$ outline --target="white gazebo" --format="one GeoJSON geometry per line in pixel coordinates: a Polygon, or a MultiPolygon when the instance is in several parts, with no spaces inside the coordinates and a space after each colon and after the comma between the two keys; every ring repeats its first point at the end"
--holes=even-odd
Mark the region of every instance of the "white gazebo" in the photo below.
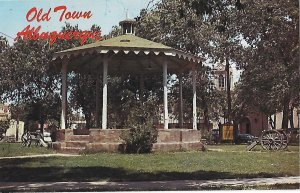
{"type": "MultiPolygon", "coordinates": [[[[91,70],[97,74],[96,80],[103,79],[103,85],[102,123],[102,130],[107,129],[107,98],[112,96],[107,96],[107,89],[109,86],[107,79],[108,73],[112,76],[118,76],[122,74],[142,75],[163,73],[164,105],[164,129],[168,129],[169,117],[168,113],[167,74],[175,74],[179,77],[180,87],[179,92],[180,101],[179,124],[182,129],[183,119],[182,91],[181,74],[192,71],[193,79],[191,87],[193,91],[193,130],[197,130],[196,95],[196,66],[201,64],[201,58],[192,54],[169,47],[162,44],[147,40],[134,35],[134,20],[127,19],[120,22],[122,29],[123,35],[109,39],[55,53],[53,57],[53,64],[57,70],[60,70],[62,74],[62,100],[61,123],[61,129],[66,129],[67,111],[66,112],[67,102],[67,73],[73,71],[77,73],[89,73],[91,70]]],[[[97,92],[96,107],[96,120],[99,120],[99,112],[98,112],[100,93],[97,92]]],[[[98,81],[96,81],[96,86],[100,86],[98,81]]]]}
{"type": "Polygon", "coordinates": [[[107,79],[108,74],[111,76],[119,76],[125,74],[129,74],[143,77],[148,74],[157,74],[162,73],[163,77],[164,103],[164,129],[159,130],[159,136],[157,142],[153,148],[160,151],[191,149],[198,149],[202,147],[200,140],[201,135],[197,128],[196,95],[196,69],[197,65],[201,65],[201,58],[192,54],[175,49],[168,46],[141,38],[134,35],[134,20],[127,19],[120,22],[122,29],[123,35],[109,39],[55,53],[53,57],[53,64],[56,69],[61,71],[62,75],[62,96],[61,127],[59,141],[54,147],[61,150],[73,148],[74,152],[79,147],[86,150],[99,151],[117,151],[121,143],[120,138],[121,129],[107,129],[107,98],[112,96],[107,96],[107,88],[109,85],[107,79]],[[96,76],[96,87],[100,86],[99,81],[101,77],[103,80],[102,126],[98,125],[99,119],[100,93],[96,91],[96,129],[89,129],[88,136],[75,135],[75,130],[66,129],[67,85],[67,73],[72,71],[79,73],[88,73],[92,71],[96,76]],[[174,130],[168,129],[169,118],[168,107],[168,95],[167,74],[176,74],[179,78],[180,87],[179,92],[180,103],[179,122],[179,126],[183,128],[183,113],[181,73],[192,72],[193,78],[191,88],[193,91],[193,124],[192,129],[179,129],[174,130]]]}

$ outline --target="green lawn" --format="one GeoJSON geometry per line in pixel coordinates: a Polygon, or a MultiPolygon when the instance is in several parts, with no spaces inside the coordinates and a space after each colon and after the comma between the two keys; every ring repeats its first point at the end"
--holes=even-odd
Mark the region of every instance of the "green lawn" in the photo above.
{"type": "Polygon", "coordinates": [[[56,152],[53,150],[47,149],[43,147],[37,147],[34,145],[33,145],[30,147],[24,147],[20,144],[22,143],[7,143],[1,142],[0,145],[0,157],[4,157],[21,156],[29,155],[46,154],[51,154],[56,152]]]}
{"type": "MultiPolygon", "coordinates": [[[[83,155],[76,157],[59,157],[37,158],[9,159],[0,159],[0,181],[107,181],[130,181],[159,180],[204,179],[236,178],[259,177],[292,176],[299,175],[299,146],[289,146],[287,151],[261,151],[258,149],[252,152],[247,152],[244,145],[223,145],[219,146],[208,146],[208,150],[203,152],[187,152],[147,154],[143,155],[113,154],[105,153],[83,155]]],[[[35,154],[39,151],[43,153],[50,151],[42,148],[32,148],[35,154]]],[[[26,148],[20,148],[22,151],[26,148]]],[[[31,148],[26,149],[28,152],[31,148]]],[[[9,146],[14,148],[14,145],[9,146]]]]}
{"type": "MultiPolygon", "coordinates": [[[[246,151],[246,149],[247,145],[235,145],[227,144],[224,144],[220,145],[208,145],[208,150],[215,151],[223,151],[223,152],[227,151],[238,152],[242,152],[246,151]]],[[[280,150],[277,152],[295,152],[299,151],[299,146],[294,145],[290,145],[284,150],[280,150]]],[[[268,152],[268,151],[263,149],[261,145],[257,145],[251,152],[262,153],[268,152]]]]}

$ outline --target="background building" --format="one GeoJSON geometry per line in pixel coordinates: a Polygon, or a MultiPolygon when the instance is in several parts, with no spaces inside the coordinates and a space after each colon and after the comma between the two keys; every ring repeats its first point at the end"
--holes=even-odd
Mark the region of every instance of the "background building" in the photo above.
{"type": "MultiPolygon", "coordinates": [[[[9,128],[4,135],[4,136],[14,138],[17,140],[15,141],[21,141],[21,137],[24,132],[24,123],[23,121],[19,121],[19,124],[17,124],[17,121],[13,119],[11,120],[10,121],[10,126],[9,128]],[[17,134],[18,132],[18,139],[16,139],[17,134]]],[[[3,120],[9,120],[11,118],[11,114],[9,110],[9,105],[1,104],[0,105],[0,121],[3,120]]]]}
{"type": "MultiPolygon", "coordinates": [[[[242,116],[238,123],[238,133],[241,134],[250,134],[256,136],[260,136],[262,131],[268,129],[268,117],[264,114],[261,112],[254,110],[242,116]]],[[[218,63],[216,67],[213,68],[214,75],[213,76],[214,80],[213,80],[215,88],[220,91],[224,91],[224,93],[227,89],[227,74],[225,68],[225,63],[218,63]]],[[[229,70],[230,78],[230,90],[234,92],[234,83],[233,78],[234,76],[232,68],[230,66],[229,70]]],[[[219,128],[219,123],[224,124],[224,117],[220,117],[220,121],[219,122],[215,121],[213,121],[213,128],[216,128],[215,129],[219,128]]]]}
{"type": "MultiPolygon", "coordinates": [[[[225,63],[218,63],[217,66],[212,69],[214,73],[213,78],[213,82],[216,89],[222,91],[222,90],[226,91],[227,89],[227,74],[225,68],[225,63]]],[[[233,75],[233,72],[231,67],[229,67],[230,80],[230,87],[232,91],[234,87],[233,75]]]]}
{"type": "MultiPolygon", "coordinates": [[[[280,113],[277,113],[273,115],[272,114],[272,119],[275,123],[275,129],[279,129],[283,126],[282,125],[283,112],[278,112],[280,113]]],[[[300,128],[299,122],[299,118],[297,109],[295,107],[293,110],[293,118],[294,128],[300,128]]],[[[290,123],[290,120],[288,123],[288,128],[291,128],[292,127],[290,123]]]]}
{"type": "Polygon", "coordinates": [[[5,120],[10,119],[11,115],[10,110],[9,112],[9,107],[8,105],[0,104],[0,120],[5,120]]]}

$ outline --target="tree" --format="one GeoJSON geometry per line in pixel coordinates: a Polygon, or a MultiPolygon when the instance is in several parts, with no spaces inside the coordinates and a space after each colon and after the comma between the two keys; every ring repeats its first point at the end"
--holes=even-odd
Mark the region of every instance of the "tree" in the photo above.
{"type": "MultiPolygon", "coordinates": [[[[293,0],[285,2],[280,0],[266,1],[238,0],[213,1],[209,0],[179,0],[173,1],[167,0],[158,3],[155,8],[149,11],[144,9],[140,14],[139,21],[138,34],[149,39],[156,41],[160,41],[168,45],[196,54],[200,54],[205,57],[211,58],[215,61],[225,61],[227,73],[230,63],[235,62],[239,69],[243,70],[242,80],[243,84],[238,87],[246,90],[239,91],[237,95],[240,99],[234,99],[235,104],[239,107],[245,107],[247,103],[251,103],[265,113],[270,114],[283,109],[284,114],[282,127],[286,129],[290,108],[297,106],[299,85],[299,76],[297,76],[297,65],[299,62],[298,52],[299,48],[298,34],[299,30],[299,16],[298,1],[293,0]],[[248,42],[246,46],[244,42],[248,42]]],[[[230,86],[227,89],[227,106],[229,113],[229,119],[232,119],[231,106],[231,95],[230,86]]],[[[234,112],[238,112],[235,107],[234,112]]]]}
{"type": "MultiPolygon", "coordinates": [[[[59,95],[60,77],[54,70],[50,68],[50,62],[52,59],[52,55],[54,52],[80,45],[77,40],[70,41],[58,40],[54,45],[50,46],[48,42],[40,40],[38,41],[34,41],[18,39],[12,46],[2,51],[0,64],[1,70],[0,88],[1,92],[1,99],[11,101],[16,113],[15,117],[18,121],[19,118],[21,107],[27,110],[26,115],[21,115],[28,120],[38,121],[43,126],[45,121],[51,119],[59,120],[60,104],[61,104],[59,95]]],[[[77,30],[78,26],[74,27],[68,24],[61,31],[72,30],[77,30]]],[[[90,30],[100,30],[100,26],[93,25],[90,30]]],[[[90,39],[87,43],[91,43],[90,39]]]]}
{"type": "MultiPolygon", "coordinates": [[[[18,138],[18,127],[22,108],[22,104],[36,103],[43,104],[43,108],[49,109],[50,104],[55,96],[57,88],[57,79],[55,74],[49,70],[49,63],[51,60],[51,51],[47,45],[47,42],[43,41],[31,41],[19,39],[3,53],[5,56],[4,60],[0,63],[1,67],[1,83],[0,87],[2,100],[6,101],[10,101],[15,113],[11,116],[17,120],[17,125],[16,138],[18,138]]],[[[45,121],[45,114],[40,116],[38,121],[43,125],[45,121]]],[[[52,112],[57,112],[59,109],[53,109],[52,112]]],[[[51,116],[51,114],[46,116],[51,116]]]]}
{"type": "Polygon", "coordinates": [[[116,37],[122,34],[122,31],[120,27],[118,26],[113,26],[111,30],[108,35],[104,35],[104,39],[108,39],[111,38],[116,37]]]}
{"type": "MultiPolygon", "coordinates": [[[[142,10],[138,19],[138,24],[137,33],[138,35],[154,41],[161,42],[167,45],[195,54],[211,59],[215,62],[220,61],[226,61],[227,78],[227,82],[230,82],[229,75],[229,67],[234,58],[236,50],[238,50],[241,46],[239,37],[240,35],[237,29],[237,22],[238,18],[236,16],[238,9],[235,1],[228,0],[224,1],[200,0],[178,0],[174,1],[166,0],[161,2],[157,3],[156,7],[150,11],[142,10]]],[[[208,68],[204,68],[198,76],[205,84],[199,83],[199,93],[205,93],[201,97],[201,101],[200,103],[206,115],[208,114],[207,110],[210,103],[209,98],[211,93],[207,92],[208,82],[203,74],[208,68]]],[[[228,115],[229,122],[232,118],[231,111],[231,97],[230,84],[227,84],[227,106],[229,117],[228,115]]]]}
{"type": "MultiPolygon", "coordinates": [[[[4,132],[4,135],[9,128],[10,124],[10,120],[0,120],[0,131],[1,135],[3,134],[4,132]]],[[[1,138],[2,136],[0,136],[1,138]]]]}
{"type": "Polygon", "coordinates": [[[274,0],[270,1],[246,1],[244,11],[239,13],[238,17],[240,18],[239,31],[248,45],[241,49],[240,57],[237,57],[239,67],[244,70],[241,79],[241,83],[239,87],[239,97],[242,103],[251,107],[255,106],[268,115],[274,114],[276,112],[283,111],[282,128],[287,128],[291,110],[298,105],[299,97],[299,77],[298,73],[299,57],[299,2],[294,0],[290,1],[283,1],[274,0]],[[255,100],[248,100],[251,98],[255,98],[255,100]]]}
{"type": "MultiPolygon", "coordinates": [[[[210,67],[204,66],[206,67],[199,67],[197,70],[196,84],[197,96],[197,101],[198,109],[197,107],[198,114],[203,115],[204,123],[204,128],[209,129],[210,127],[210,121],[220,121],[220,116],[223,116],[223,111],[226,107],[226,98],[223,92],[216,89],[213,84],[213,72],[210,67]]],[[[189,74],[182,75],[183,95],[183,99],[184,109],[183,116],[184,122],[189,122],[192,118],[192,91],[191,87],[192,83],[192,75],[188,73],[189,74]]],[[[180,107],[179,96],[179,82],[176,78],[172,84],[173,86],[171,87],[170,100],[171,106],[176,107],[173,113],[178,120],[179,116],[180,107]]]]}
{"type": "MultiPolygon", "coordinates": [[[[81,110],[83,114],[86,121],[86,128],[90,128],[96,124],[94,119],[95,115],[96,108],[95,110],[96,102],[96,92],[95,88],[96,80],[96,75],[91,72],[86,74],[73,72],[68,75],[68,83],[70,93],[69,100],[70,101],[69,110],[70,112],[75,111],[81,110]]],[[[80,41],[75,39],[70,40],[61,40],[56,43],[55,46],[56,51],[59,51],[75,47],[80,46],[80,41]]],[[[67,23],[62,29],[62,32],[71,31],[82,31],[78,27],[78,25],[73,26],[67,23]]],[[[97,31],[101,31],[101,26],[94,25],[89,29],[94,32],[97,31]]],[[[93,43],[95,41],[90,39],[85,44],[93,43]]],[[[99,83],[101,84],[101,80],[99,83]]]]}

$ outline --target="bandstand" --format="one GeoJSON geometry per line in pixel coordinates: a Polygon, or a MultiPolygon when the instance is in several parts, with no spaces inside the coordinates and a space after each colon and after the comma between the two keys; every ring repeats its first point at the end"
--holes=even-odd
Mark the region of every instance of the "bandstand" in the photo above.
{"type": "Polygon", "coordinates": [[[184,150],[199,149],[203,146],[200,141],[201,135],[197,128],[196,93],[196,69],[197,65],[201,65],[201,58],[197,56],[151,41],[135,36],[134,29],[135,20],[126,19],[120,22],[122,29],[123,35],[109,39],[55,53],[53,57],[52,65],[62,74],[62,99],[61,122],[60,130],[58,132],[58,141],[53,144],[54,148],[63,151],[77,152],[80,151],[97,151],[115,152],[119,150],[122,143],[120,136],[122,129],[108,129],[107,125],[108,121],[107,114],[107,99],[114,96],[108,96],[107,90],[109,86],[107,76],[120,76],[124,74],[130,74],[134,76],[141,76],[151,74],[163,74],[163,86],[164,94],[163,101],[164,129],[159,129],[157,142],[153,147],[153,151],[165,151],[184,150]],[[102,105],[102,114],[101,127],[99,123],[100,92],[96,92],[96,128],[89,129],[88,133],[80,134],[73,130],[66,128],[67,112],[67,73],[72,71],[78,73],[88,73],[91,71],[96,72],[96,87],[102,86],[98,83],[101,77],[103,82],[102,105]],[[168,129],[169,120],[168,105],[168,93],[167,74],[176,74],[179,78],[180,87],[179,92],[180,103],[179,118],[179,124],[182,129],[168,129]],[[191,88],[193,91],[193,121],[192,128],[188,129],[183,129],[183,115],[182,94],[181,73],[192,72],[192,83],[191,88]]]}

